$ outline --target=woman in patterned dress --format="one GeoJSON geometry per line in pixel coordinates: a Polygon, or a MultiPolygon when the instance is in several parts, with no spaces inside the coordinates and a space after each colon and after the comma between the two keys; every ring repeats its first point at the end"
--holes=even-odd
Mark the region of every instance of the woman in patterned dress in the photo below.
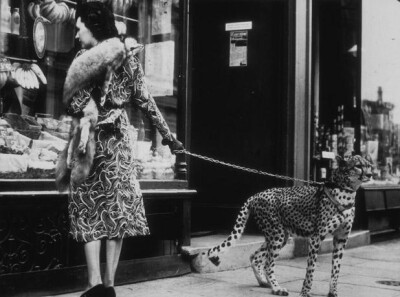
{"type": "MultiPolygon", "coordinates": [[[[121,67],[112,74],[111,82],[105,97],[105,101],[100,105],[94,94],[97,87],[95,86],[78,91],[69,102],[67,108],[67,114],[78,118],[82,115],[82,111],[91,99],[95,99],[98,110],[98,122],[107,123],[107,119],[117,119],[105,125],[97,125],[94,134],[96,146],[93,163],[88,176],[83,183],[76,185],[71,183],[68,208],[70,223],[70,233],[76,241],[83,242],[88,269],[88,290],[81,296],[115,296],[114,279],[119,259],[123,238],[131,236],[140,236],[149,234],[149,229],[147,224],[141,191],[135,176],[135,166],[133,148],[133,140],[129,131],[129,122],[125,107],[128,102],[133,102],[150,120],[156,127],[162,136],[164,145],[168,144],[172,152],[183,149],[182,144],[173,137],[154,100],[147,90],[144,80],[144,73],[137,57],[133,55],[128,55],[121,67]],[[100,275],[100,256],[101,238],[106,240],[106,269],[104,279],[100,275]]],[[[117,36],[113,14],[101,2],[89,2],[82,5],[78,13],[77,26],[77,36],[81,43],[83,50],[92,48],[106,40],[117,36]]]]}

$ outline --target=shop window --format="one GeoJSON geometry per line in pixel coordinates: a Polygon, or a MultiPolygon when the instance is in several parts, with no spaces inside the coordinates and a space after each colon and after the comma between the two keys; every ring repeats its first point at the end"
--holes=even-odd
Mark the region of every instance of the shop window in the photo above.
{"type": "MultiPolygon", "coordinates": [[[[64,107],[62,103],[62,91],[67,69],[79,48],[78,42],[75,42],[75,18],[76,1],[55,1],[60,7],[60,15],[50,15],[35,1],[17,1],[1,0],[1,18],[0,29],[1,33],[0,52],[2,56],[0,68],[1,117],[0,122],[0,178],[53,178],[58,153],[64,148],[68,135],[70,119],[65,116],[64,107]],[[47,85],[32,69],[32,63],[43,72],[47,85]],[[44,18],[42,22],[38,21],[39,16],[44,18]],[[12,75],[12,80],[6,79],[12,75]]],[[[181,54],[180,49],[180,15],[181,5],[179,0],[133,0],[131,1],[106,1],[116,16],[117,28],[122,33],[136,38],[138,42],[144,45],[144,49],[139,55],[145,72],[149,90],[173,133],[177,132],[177,111],[178,101],[182,99],[179,83],[181,54]]],[[[127,108],[132,127],[132,133],[136,138],[136,156],[139,166],[138,179],[172,180],[175,176],[175,156],[171,154],[168,147],[161,145],[161,136],[138,109],[133,104],[127,108]]]]}
{"type": "Polygon", "coordinates": [[[384,0],[380,1],[364,0],[362,6],[362,59],[361,82],[362,114],[364,121],[361,127],[361,150],[363,154],[371,156],[374,166],[373,184],[398,184],[400,177],[400,80],[400,2],[396,0],[384,0]]]}
{"type": "Polygon", "coordinates": [[[360,27],[360,0],[340,0],[326,1],[320,0],[314,2],[313,17],[314,34],[313,39],[313,65],[314,83],[313,88],[314,106],[314,121],[313,125],[314,131],[313,160],[314,178],[318,180],[329,179],[332,170],[337,168],[336,156],[342,156],[359,152],[357,138],[360,123],[359,116],[359,79],[360,57],[359,53],[360,27]]]}

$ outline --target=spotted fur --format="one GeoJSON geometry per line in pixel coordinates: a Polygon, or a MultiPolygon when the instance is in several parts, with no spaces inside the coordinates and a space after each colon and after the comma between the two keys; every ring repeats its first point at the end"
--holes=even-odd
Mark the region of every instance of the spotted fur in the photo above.
{"type": "Polygon", "coordinates": [[[239,240],[244,230],[247,221],[250,215],[254,217],[256,224],[265,236],[265,241],[261,247],[250,256],[251,267],[260,286],[271,288],[274,295],[287,296],[289,291],[279,285],[274,274],[274,262],[280,251],[285,245],[290,234],[294,234],[309,238],[309,249],[306,274],[300,296],[304,297],[308,296],[311,289],[318,251],[322,242],[328,234],[333,234],[333,253],[331,279],[328,297],[338,297],[337,284],[341,261],[354,218],[354,207],[356,192],[362,182],[368,181],[371,176],[371,164],[364,158],[357,155],[344,158],[337,157],[339,166],[333,173],[331,180],[325,183],[323,187],[313,186],[304,186],[268,189],[249,198],[242,207],[230,236],[221,244],[210,249],[207,254],[209,259],[217,266],[220,262],[219,254],[227,250],[239,240]]]}

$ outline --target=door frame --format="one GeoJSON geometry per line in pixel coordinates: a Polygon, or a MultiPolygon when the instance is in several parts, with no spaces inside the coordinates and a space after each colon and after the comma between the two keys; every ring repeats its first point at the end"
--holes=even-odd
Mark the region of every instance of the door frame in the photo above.
{"type": "Polygon", "coordinates": [[[312,25],[312,14],[313,0],[289,0],[289,61],[288,65],[289,77],[289,84],[288,88],[289,92],[289,103],[293,103],[293,116],[288,115],[289,124],[294,128],[289,130],[295,132],[289,135],[287,141],[288,160],[292,160],[292,162],[288,162],[288,166],[293,164],[292,168],[287,168],[287,173],[292,173],[294,177],[307,180],[311,178],[311,147],[312,135],[311,131],[312,123],[312,25]]]}

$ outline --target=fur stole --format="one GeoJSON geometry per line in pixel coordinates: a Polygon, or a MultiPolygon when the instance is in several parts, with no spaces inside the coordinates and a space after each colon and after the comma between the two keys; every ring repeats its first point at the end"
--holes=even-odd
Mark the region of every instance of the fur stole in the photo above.
{"type": "MultiPolygon", "coordinates": [[[[68,70],[64,85],[63,94],[63,100],[64,104],[68,105],[76,93],[80,90],[93,86],[100,86],[101,98],[104,99],[111,81],[112,74],[123,65],[127,57],[135,54],[142,50],[143,46],[137,43],[135,39],[131,38],[126,38],[124,42],[117,38],[111,38],[100,43],[75,58],[68,70]]],[[[95,146],[94,133],[97,122],[98,111],[95,101],[96,99],[92,98],[89,103],[83,110],[83,114],[82,118],[73,118],[70,133],[70,138],[68,143],[64,150],[59,157],[56,168],[56,185],[60,192],[67,190],[71,182],[75,185],[81,184],[87,177],[92,166],[95,152],[95,146]]],[[[96,104],[100,104],[105,102],[103,101],[96,104]]]]}
{"type": "Polygon", "coordinates": [[[126,58],[126,52],[124,44],[120,40],[119,38],[111,38],[99,43],[99,44],[85,51],[75,59],[73,61],[67,72],[66,80],[65,80],[63,92],[63,103],[68,104],[70,100],[76,92],[94,85],[103,86],[107,73],[114,71],[120,67],[126,58]]]}

